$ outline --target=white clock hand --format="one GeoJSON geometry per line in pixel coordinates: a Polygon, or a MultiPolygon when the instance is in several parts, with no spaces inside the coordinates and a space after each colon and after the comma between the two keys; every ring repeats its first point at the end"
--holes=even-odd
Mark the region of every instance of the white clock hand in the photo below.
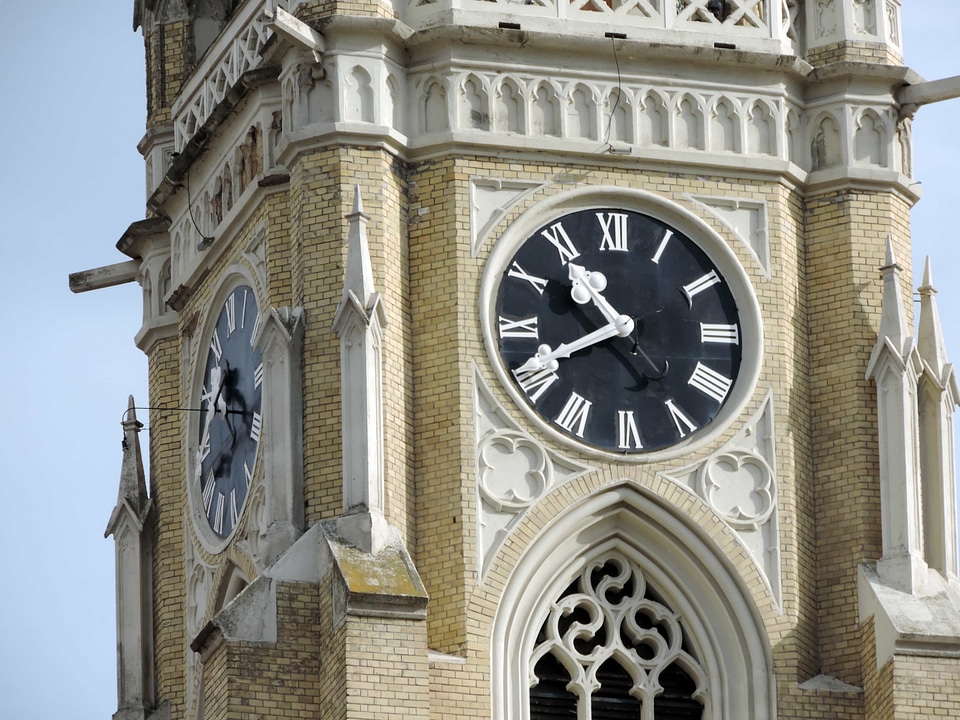
{"type": "MultiPolygon", "coordinates": [[[[571,297],[577,304],[585,304],[591,301],[599,309],[608,323],[619,323],[620,318],[626,317],[617,312],[601,293],[606,288],[607,282],[606,277],[599,271],[588,271],[582,266],[569,263],[569,278],[572,282],[571,297]]],[[[620,323],[617,333],[620,337],[624,337],[633,331],[633,321],[631,320],[628,330],[624,324],[620,323]]]]}
{"type": "Polygon", "coordinates": [[[620,315],[607,324],[569,343],[561,343],[556,349],[552,349],[546,344],[539,346],[538,351],[531,358],[518,368],[516,372],[527,372],[545,368],[555,370],[558,366],[557,360],[570,357],[574,353],[610,338],[618,335],[622,337],[629,335],[634,327],[633,319],[624,315],[620,315]]]}

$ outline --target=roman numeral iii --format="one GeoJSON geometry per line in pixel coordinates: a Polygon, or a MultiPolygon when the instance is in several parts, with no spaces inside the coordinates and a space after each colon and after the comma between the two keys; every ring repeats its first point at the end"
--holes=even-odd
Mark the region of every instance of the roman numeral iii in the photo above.
{"type": "Polygon", "coordinates": [[[701,343],[739,344],[739,333],[737,324],[715,324],[701,323],[701,343]]]}

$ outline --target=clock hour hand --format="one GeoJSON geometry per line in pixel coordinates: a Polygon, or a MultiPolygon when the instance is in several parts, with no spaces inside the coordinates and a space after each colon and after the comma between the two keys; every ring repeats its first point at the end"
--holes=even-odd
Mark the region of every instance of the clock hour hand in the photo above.
{"type": "MultiPolygon", "coordinates": [[[[581,305],[591,302],[599,309],[608,323],[616,323],[621,316],[603,296],[602,291],[606,288],[607,282],[605,275],[598,271],[590,271],[579,265],[569,262],[569,278],[572,282],[571,297],[576,303],[581,305]]],[[[632,331],[632,326],[626,333],[618,333],[622,338],[632,331]]]]}
{"type": "Polygon", "coordinates": [[[552,349],[546,344],[540,345],[536,353],[516,370],[519,372],[527,372],[542,369],[556,370],[558,366],[557,360],[567,358],[577,351],[585,349],[614,336],[624,337],[632,332],[634,323],[633,319],[625,315],[621,315],[605,325],[569,343],[561,343],[556,349],[552,349]]]}

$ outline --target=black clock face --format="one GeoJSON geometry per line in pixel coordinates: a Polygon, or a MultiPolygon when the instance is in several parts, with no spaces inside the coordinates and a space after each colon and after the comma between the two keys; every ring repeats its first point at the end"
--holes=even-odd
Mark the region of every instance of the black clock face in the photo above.
{"type": "Polygon", "coordinates": [[[741,368],[742,328],[734,296],[714,262],[689,237],[651,217],[624,209],[600,208],[570,213],[539,228],[517,250],[500,278],[492,327],[502,359],[517,390],[538,415],[554,429],[575,440],[595,448],[620,453],[650,453],[683,442],[708,426],[729,398],[741,368]]]}
{"type": "Polygon", "coordinates": [[[255,293],[249,286],[237,286],[226,299],[210,336],[201,390],[198,447],[195,468],[200,509],[217,538],[229,537],[239,521],[253,476],[262,429],[262,393],[263,365],[260,351],[252,346],[260,320],[260,316],[255,293]]]}

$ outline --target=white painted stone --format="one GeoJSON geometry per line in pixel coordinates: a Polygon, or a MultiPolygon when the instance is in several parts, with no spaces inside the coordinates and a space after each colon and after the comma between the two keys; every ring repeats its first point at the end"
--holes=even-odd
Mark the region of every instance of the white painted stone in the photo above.
{"type": "Polygon", "coordinates": [[[273,308],[261,312],[261,322],[253,344],[261,351],[263,362],[263,441],[261,445],[261,461],[263,465],[263,494],[250,493],[257,506],[248,508],[247,525],[251,534],[256,533],[255,545],[247,544],[259,568],[269,566],[294,543],[303,531],[303,473],[301,359],[304,321],[302,308],[273,308]]]}
{"type": "Polygon", "coordinates": [[[529,195],[544,186],[540,184],[489,178],[478,177],[470,179],[471,214],[471,256],[476,258],[486,242],[492,230],[500,221],[502,217],[529,195]]]}
{"type": "Polygon", "coordinates": [[[958,540],[954,432],[954,414],[960,397],[954,367],[948,362],[933,284],[930,261],[927,257],[922,283],[919,289],[921,300],[917,336],[917,346],[923,369],[918,382],[919,414],[920,463],[922,486],[924,557],[930,567],[950,579],[957,579],[958,567],[958,540]]]}
{"type": "Polygon", "coordinates": [[[152,502],[147,493],[139,436],[142,425],[137,419],[132,395],[122,423],[124,433],[121,469],[117,503],[111,514],[104,536],[113,536],[115,541],[116,583],[117,692],[118,708],[114,720],[144,720],[148,709],[154,705],[155,693],[152,577],[153,529],[149,524],[152,502]]]}
{"type": "Polygon", "coordinates": [[[757,260],[766,278],[770,279],[768,211],[766,200],[753,200],[736,197],[726,197],[686,194],[685,196],[703,208],[726,225],[751,252],[757,260]]]}
{"type": "Polygon", "coordinates": [[[502,542],[528,509],[554,488],[590,472],[592,468],[564,457],[521,430],[505,408],[498,402],[476,367],[474,371],[475,395],[475,426],[478,500],[477,504],[478,546],[478,564],[481,578],[485,576],[502,542]]]}
{"type": "Polygon", "coordinates": [[[876,563],[880,579],[898,589],[910,593],[920,592],[926,580],[927,570],[921,545],[922,529],[919,466],[919,426],[917,412],[917,375],[921,365],[912,338],[908,334],[899,284],[899,268],[893,256],[892,240],[888,239],[886,264],[881,270],[884,282],[883,301],[878,339],[867,368],[866,377],[876,382],[879,434],[879,454],[883,557],[876,563]]]}
{"type": "Polygon", "coordinates": [[[749,551],[778,605],[782,603],[782,592],[777,484],[773,393],[768,391],[765,401],[757,412],[730,441],[704,461],[661,474],[696,493],[736,532],[739,540],[749,551]]]}

